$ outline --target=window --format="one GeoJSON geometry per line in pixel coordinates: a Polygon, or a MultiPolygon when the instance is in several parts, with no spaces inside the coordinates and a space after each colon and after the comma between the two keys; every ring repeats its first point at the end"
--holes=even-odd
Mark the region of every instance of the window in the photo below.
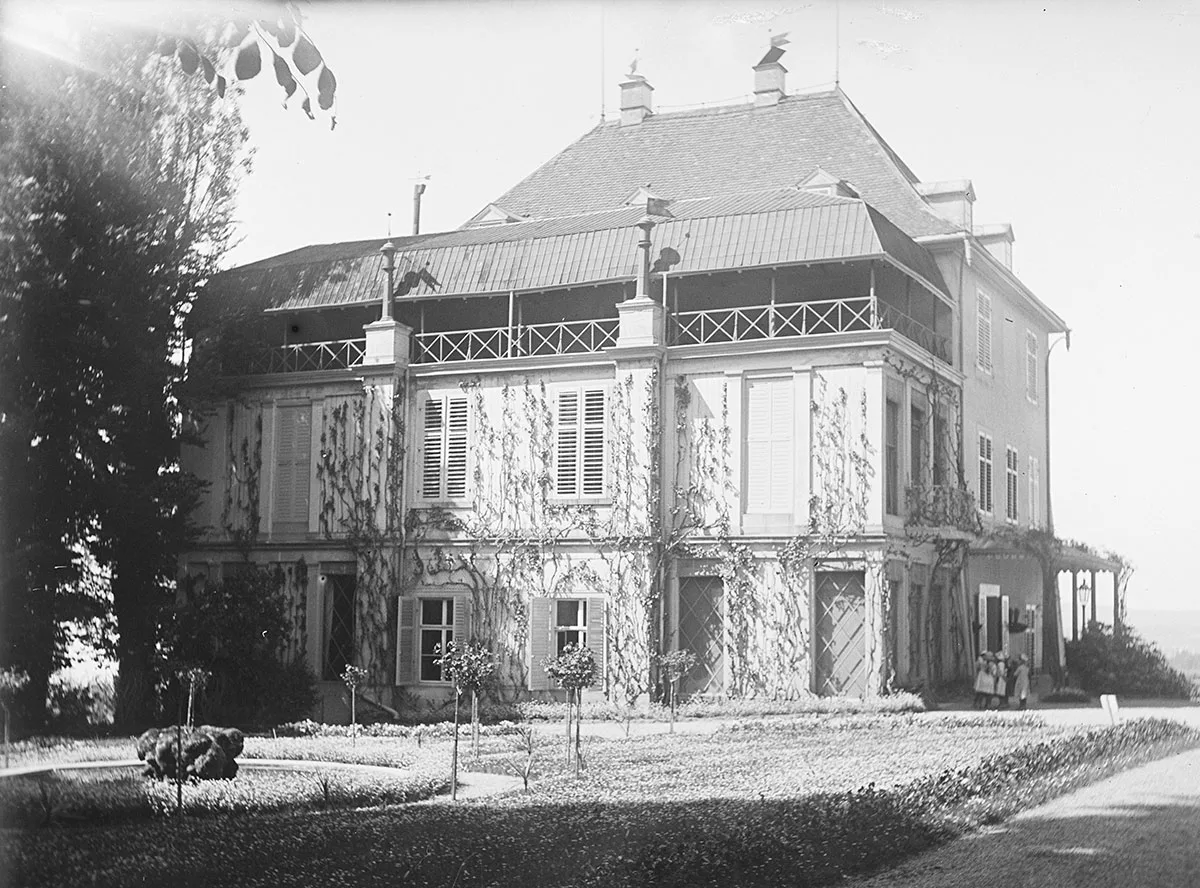
{"type": "Polygon", "coordinates": [[[1038,397],[1038,339],[1032,331],[1026,331],[1026,391],[1028,400],[1032,403],[1037,403],[1038,397]]]}
{"type": "Polygon", "coordinates": [[[295,406],[281,406],[276,408],[273,507],[273,531],[277,533],[304,533],[308,531],[311,433],[311,405],[306,404],[295,406]]]}
{"type": "Polygon", "coordinates": [[[925,412],[917,406],[912,406],[910,413],[910,482],[914,485],[921,485],[926,482],[924,476],[926,460],[925,453],[926,425],[925,412]]]}
{"type": "Polygon", "coordinates": [[[992,370],[992,305],[990,296],[981,291],[977,291],[977,364],[980,369],[990,374],[992,370]]]}
{"type": "Polygon", "coordinates": [[[1006,449],[1006,519],[1011,522],[1016,522],[1018,518],[1018,479],[1019,475],[1018,460],[1018,451],[1009,445],[1006,449]]]}
{"type": "Polygon", "coordinates": [[[993,450],[992,437],[982,432],[979,435],[979,509],[989,515],[993,513],[992,483],[993,479],[993,450]]]}
{"type": "Polygon", "coordinates": [[[424,415],[421,496],[425,500],[452,500],[465,498],[467,489],[468,419],[468,402],[466,396],[447,396],[431,395],[425,403],[424,415]]]}
{"type": "Polygon", "coordinates": [[[560,599],[555,602],[555,645],[556,655],[561,655],[567,645],[584,646],[587,642],[587,601],[583,599],[560,599]]]}
{"type": "Polygon", "coordinates": [[[794,417],[795,397],[792,377],[772,379],[752,379],[747,382],[746,450],[746,483],[745,512],[750,513],[793,513],[795,460],[794,437],[794,417]]]}
{"type": "Polygon", "coordinates": [[[898,495],[899,487],[899,424],[900,408],[898,403],[889,399],[886,403],[885,432],[885,508],[888,515],[897,515],[899,511],[898,495]]]}
{"type": "Polygon", "coordinates": [[[1041,522],[1040,509],[1041,502],[1040,497],[1040,467],[1038,458],[1030,456],[1028,462],[1028,499],[1029,523],[1031,527],[1039,527],[1041,522]]]}
{"type": "Polygon", "coordinates": [[[556,418],[555,492],[560,497],[597,498],[605,495],[606,411],[606,392],[602,389],[563,390],[558,394],[556,418]]]}
{"type": "MultiPolygon", "coordinates": [[[[945,484],[947,475],[946,457],[948,431],[946,418],[935,411],[933,426],[933,442],[932,446],[933,468],[933,482],[936,487],[945,484]]],[[[958,447],[954,449],[957,456],[958,447]]]]}
{"type": "Polygon", "coordinates": [[[435,662],[441,657],[446,644],[454,639],[454,600],[450,598],[426,598],[420,600],[419,673],[420,681],[445,682],[442,670],[435,662]]]}
{"type": "Polygon", "coordinates": [[[977,619],[978,632],[977,643],[979,652],[989,651],[1008,655],[1010,642],[1008,621],[1010,610],[1010,596],[1001,594],[1000,585],[979,583],[977,619]]]}
{"type": "Polygon", "coordinates": [[[355,613],[356,579],[354,564],[321,564],[323,599],[323,660],[322,679],[328,681],[339,681],[345,666],[355,662],[355,613]]]}

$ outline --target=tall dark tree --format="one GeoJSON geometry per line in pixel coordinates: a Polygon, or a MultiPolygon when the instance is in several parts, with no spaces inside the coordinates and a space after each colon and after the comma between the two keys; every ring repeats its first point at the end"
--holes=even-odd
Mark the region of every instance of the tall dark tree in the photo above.
{"type": "Polygon", "coordinates": [[[157,51],[155,38],[92,32],[77,44],[87,50],[67,62],[10,44],[3,45],[3,99],[0,103],[0,380],[0,627],[0,663],[20,666],[31,674],[30,701],[42,700],[56,648],[57,621],[65,615],[77,551],[83,546],[111,570],[119,666],[116,715],[122,724],[137,725],[153,718],[152,669],[160,609],[170,601],[170,586],[197,485],[178,471],[177,454],[187,381],[181,360],[183,323],[197,289],[214,270],[231,236],[234,191],[244,164],[246,135],[235,102],[196,79],[179,77],[172,60],[157,51]]]}

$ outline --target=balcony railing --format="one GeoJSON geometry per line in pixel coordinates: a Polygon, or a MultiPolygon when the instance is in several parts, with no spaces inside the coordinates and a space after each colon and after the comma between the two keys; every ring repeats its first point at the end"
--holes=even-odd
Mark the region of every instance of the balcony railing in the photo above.
{"type": "Polygon", "coordinates": [[[263,374],[290,373],[348,369],[362,361],[365,354],[366,338],[293,344],[269,347],[245,355],[238,363],[237,372],[247,374],[263,374]]]}
{"type": "Polygon", "coordinates": [[[415,335],[415,363],[438,363],[534,356],[598,353],[616,344],[618,319],[601,319],[479,329],[423,333],[415,335]]]}
{"type": "Polygon", "coordinates": [[[973,494],[962,487],[946,485],[917,485],[906,488],[906,525],[913,527],[934,528],[950,528],[969,534],[981,533],[981,525],[973,494]]]}
{"type": "Polygon", "coordinates": [[[840,299],[679,312],[671,318],[669,345],[688,345],[748,341],[827,333],[839,333],[879,329],[892,329],[949,363],[950,352],[948,340],[896,309],[882,304],[873,307],[869,296],[840,299]]]}

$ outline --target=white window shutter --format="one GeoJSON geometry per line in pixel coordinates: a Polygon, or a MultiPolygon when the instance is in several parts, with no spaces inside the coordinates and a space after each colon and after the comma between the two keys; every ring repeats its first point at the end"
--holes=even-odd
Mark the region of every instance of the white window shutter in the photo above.
{"type": "Polygon", "coordinates": [[[770,487],[771,435],[769,389],[765,380],[750,380],[747,390],[747,469],[746,512],[761,513],[769,510],[771,495],[770,487]]]}
{"type": "Polygon", "coordinates": [[[992,368],[992,302],[990,297],[981,291],[977,291],[977,347],[978,367],[990,372],[992,368]]]}
{"type": "Polygon", "coordinates": [[[1002,649],[1006,658],[1010,652],[1010,637],[1009,622],[1010,614],[1009,610],[1010,606],[1010,596],[1006,595],[1001,595],[1001,629],[1002,649]]]}
{"type": "Polygon", "coordinates": [[[605,394],[603,389],[583,391],[581,467],[581,495],[591,497],[598,497],[604,495],[605,475],[605,433],[606,425],[605,394]]]}
{"type": "Polygon", "coordinates": [[[470,643],[472,627],[471,616],[471,599],[465,595],[453,597],[453,640],[461,647],[470,643]]]}
{"type": "Polygon", "coordinates": [[[553,600],[545,597],[533,597],[530,603],[530,618],[528,626],[530,649],[529,672],[529,691],[543,691],[551,689],[551,681],[543,667],[544,661],[551,655],[553,628],[552,624],[553,600]]]}
{"type": "Polygon", "coordinates": [[[579,394],[575,391],[563,391],[558,394],[555,468],[555,493],[560,496],[579,496],[579,394]]]}
{"type": "Polygon", "coordinates": [[[794,426],[795,422],[794,388],[791,379],[758,379],[748,381],[746,427],[747,455],[745,511],[749,513],[790,513],[793,507],[795,466],[794,426]]]}
{"type": "Polygon", "coordinates": [[[793,505],[795,464],[793,440],[794,428],[794,396],[792,379],[781,379],[772,381],[771,393],[770,511],[790,513],[793,505]]]}
{"type": "Polygon", "coordinates": [[[592,596],[587,598],[587,632],[586,636],[587,644],[593,655],[597,666],[597,680],[596,687],[603,689],[606,685],[606,615],[605,611],[606,601],[604,597],[592,596]]]}
{"type": "Polygon", "coordinates": [[[273,516],[276,523],[282,525],[293,525],[289,529],[293,530],[306,528],[309,516],[309,495],[311,443],[311,405],[283,406],[276,409],[275,472],[273,501],[273,516]]]}
{"type": "Polygon", "coordinates": [[[987,596],[981,583],[977,604],[977,620],[979,628],[977,634],[977,650],[980,654],[987,650],[987,596]]]}
{"type": "Polygon", "coordinates": [[[415,622],[416,599],[402,596],[399,600],[397,630],[397,643],[396,684],[401,685],[414,683],[416,674],[416,661],[419,644],[415,622]]]}
{"type": "Polygon", "coordinates": [[[466,496],[468,463],[468,402],[466,396],[446,398],[446,419],[445,499],[460,499],[466,496]]]}
{"type": "Polygon", "coordinates": [[[425,403],[423,434],[421,493],[422,498],[432,500],[441,499],[443,468],[443,434],[445,417],[444,404],[441,398],[430,397],[425,403]]]}
{"type": "Polygon", "coordinates": [[[1038,397],[1038,341],[1036,336],[1032,331],[1027,331],[1026,338],[1027,354],[1026,358],[1027,384],[1027,398],[1036,404],[1038,397]]]}

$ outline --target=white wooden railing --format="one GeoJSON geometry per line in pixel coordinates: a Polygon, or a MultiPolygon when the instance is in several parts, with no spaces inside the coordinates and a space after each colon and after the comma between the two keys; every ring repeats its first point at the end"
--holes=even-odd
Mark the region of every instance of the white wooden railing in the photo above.
{"type": "Polygon", "coordinates": [[[356,339],[301,343],[269,347],[247,355],[241,372],[251,374],[267,374],[349,369],[363,360],[366,346],[365,338],[356,339]]]}
{"type": "Polygon", "coordinates": [[[949,342],[899,310],[883,304],[873,305],[869,296],[839,299],[676,312],[671,319],[669,344],[688,345],[747,341],[829,333],[839,333],[877,329],[893,329],[944,360],[949,361],[949,342]]]}
{"type": "Polygon", "coordinates": [[[415,335],[415,363],[437,363],[533,356],[597,353],[616,344],[618,321],[614,319],[601,319],[478,329],[421,333],[415,335]]]}

